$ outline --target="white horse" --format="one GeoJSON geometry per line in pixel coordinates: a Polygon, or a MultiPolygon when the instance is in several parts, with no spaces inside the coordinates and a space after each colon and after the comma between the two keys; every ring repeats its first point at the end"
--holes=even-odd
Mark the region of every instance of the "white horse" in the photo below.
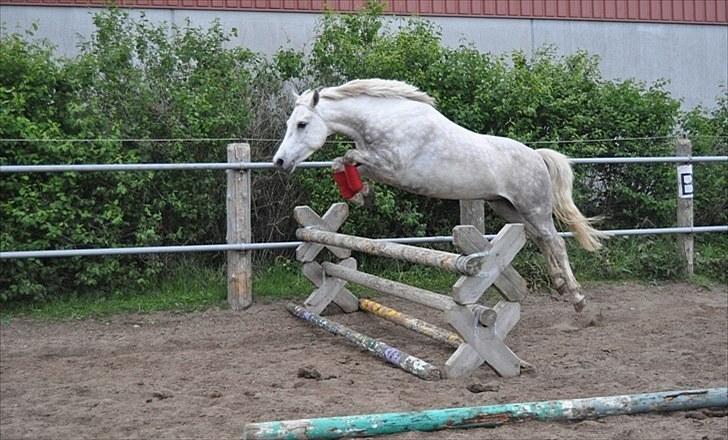
{"type": "Polygon", "coordinates": [[[296,98],[295,107],[287,123],[287,132],[273,159],[275,165],[290,172],[324,144],[329,135],[336,133],[352,138],[357,148],[347,151],[341,161],[356,164],[364,177],[428,197],[459,200],[484,199],[494,211],[510,222],[523,223],[528,235],[545,255],[550,276],[557,291],[566,295],[577,311],[581,311],[587,303],[571,270],[563,239],[558,235],[553,222],[552,214],[571,229],[579,242],[585,249],[593,251],[599,248],[602,234],[596,231],[573,203],[572,194],[573,174],[567,157],[550,149],[534,150],[519,142],[508,138],[477,134],[453,123],[436,110],[433,99],[413,86],[398,81],[369,79],[351,81],[341,86],[306,92],[296,98]]]}

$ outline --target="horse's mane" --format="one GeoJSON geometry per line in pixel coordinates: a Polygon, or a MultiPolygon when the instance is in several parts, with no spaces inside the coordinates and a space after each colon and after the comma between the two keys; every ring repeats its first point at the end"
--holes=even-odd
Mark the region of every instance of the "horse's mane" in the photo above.
{"type": "MultiPolygon", "coordinates": [[[[371,79],[364,79],[360,80],[354,80],[336,87],[323,88],[320,92],[320,97],[333,100],[340,100],[363,95],[372,97],[389,98],[399,98],[421,102],[434,107],[436,101],[431,97],[417,88],[404,82],[393,80],[371,79]]],[[[313,92],[306,92],[305,96],[313,92]]]]}

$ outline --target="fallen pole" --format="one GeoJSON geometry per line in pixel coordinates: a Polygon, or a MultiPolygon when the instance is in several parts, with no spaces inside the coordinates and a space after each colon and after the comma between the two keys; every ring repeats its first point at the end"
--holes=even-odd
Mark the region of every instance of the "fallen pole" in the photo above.
{"type": "Polygon", "coordinates": [[[359,333],[341,324],[331,321],[316,314],[310,312],[304,308],[289,302],[287,309],[291,314],[332,333],[343,337],[352,343],[360,347],[369,351],[381,359],[425,380],[438,380],[442,378],[442,373],[438,368],[416,357],[406,353],[381,341],[359,333]]]}
{"type": "Polygon", "coordinates": [[[416,412],[374,414],[247,424],[244,428],[242,439],[330,439],[344,437],[358,437],[382,435],[411,431],[432,431],[459,428],[494,427],[508,423],[526,420],[555,421],[588,419],[607,416],[685,410],[714,407],[728,407],[728,388],[720,388],[663,392],[566,400],[560,400],[432,410],[416,412]]]}
{"type": "Polygon", "coordinates": [[[426,322],[380,304],[368,299],[359,299],[359,306],[360,309],[421,334],[443,343],[447,344],[457,349],[463,342],[462,338],[456,334],[426,322]]]}

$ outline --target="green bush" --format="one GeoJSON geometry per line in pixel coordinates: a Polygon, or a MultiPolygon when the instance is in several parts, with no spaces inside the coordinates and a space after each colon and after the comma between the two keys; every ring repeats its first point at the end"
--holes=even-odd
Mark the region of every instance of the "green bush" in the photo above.
{"type": "MultiPolygon", "coordinates": [[[[682,125],[688,136],[692,139],[693,155],[728,155],[728,88],[724,88],[723,93],[717,100],[717,106],[712,111],[699,107],[683,115],[682,125]]],[[[694,199],[695,209],[695,223],[706,225],[728,224],[728,177],[724,165],[718,164],[694,165],[695,193],[694,199]]]]}
{"type": "MultiPolygon", "coordinates": [[[[327,15],[323,20],[308,62],[313,84],[334,85],[350,79],[372,77],[404,80],[416,85],[436,98],[439,110],[452,120],[476,132],[513,137],[537,147],[551,147],[573,157],[673,154],[674,147],[670,142],[658,139],[633,141],[619,138],[665,137],[673,134],[680,104],[666,92],[661,81],[650,86],[632,81],[609,81],[601,77],[597,58],[581,52],[565,57],[556,57],[554,48],[544,48],[530,58],[519,52],[497,57],[482,53],[467,45],[449,49],[442,44],[439,31],[432,23],[416,19],[385,20],[376,5],[357,15],[327,15]],[[605,142],[549,143],[560,139],[616,139],[605,142]]],[[[577,202],[588,215],[604,215],[612,228],[670,224],[674,216],[674,172],[672,167],[636,166],[578,166],[577,202]]],[[[357,211],[349,225],[351,229],[377,235],[445,234],[458,219],[457,203],[419,198],[390,188],[379,188],[374,210],[357,211]]],[[[334,190],[320,185],[320,176],[299,178],[318,205],[324,206],[336,198],[334,190]]],[[[341,152],[329,149],[318,156],[330,158],[341,152]]],[[[487,219],[491,228],[502,221],[492,216],[487,219]]]]}
{"type": "MultiPolygon", "coordinates": [[[[514,137],[534,147],[551,147],[573,157],[671,155],[675,148],[669,138],[682,126],[694,140],[694,154],[725,154],[728,134],[728,93],[719,99],[716,110],[699,109],[680,115],[678,102],[667,93],[662,82],[649,85],[629,80],[615,81],[602,79],[597,58],[582,52],[560,58],[549,46],[528,57],[520,52],[495,57],[467,45],[444,47],[438,27],[425,20],[385,18],[380,3],[370,2],[360,14],[323,16],[310,54],[284,48],[269,60],[243,48],[227,47],[231,37],[217,22],[206,28],[157,24],[111,8],[94,15],[96,30],[91,39],[80,44],[81,54],[73,59],[58,59],[49,45],[33,41],[32,35],[3,34],[0,38],[0,157],[0,164],[166,162],[225,162],[225,146],[230,138],[280,138],[291,104],[283,91],[286,81],[313,86],[333,86],[354,78],[377,77],[409,81],[436,98],[440,111],[456,122],[476,132],[514,137]],[[182,141],[191,138],[216,138],[220,141],[182,141]],[[108,139],[103,141],[75,142],[70,139],[108,139]],[[177,139],[157,143],[148,139],[177,139]],[[555,143],[566,138],[574,143],[555,143]]],[[[0,181],[0,247],[4,250],[51,249],[222,242],[225,235],[225,173],[214,171],[185,172],[24,174],[4,175],[0,181]]],[[[675,166],[577,165],[577,203],[589,215],[604,215],[607,228],[672,225],[675,217],[675,166]]],[[[170,256],[1,261],[0,300],[41,299],[62,292],[126,290],[144,286],[156,279],[170,256]]],[[[253,231],[255,242],[285,240],[293,237],[292,207],[308,203],[321,212],[340,198],[328,170],[305,170],[290,176],[279,173],[253,173],[253,231]]],[[[427,199],[375,184],[374,205],[353,210],[344,230],[367,236],[411,236],[448,233],[459,217],[457,202],[427,199]]],[[[696,224],[726,224],[726,175],[719,165],[697,165],[696,170],[696,224]]],[[[342,154],[351,144],[336,138],[312,158],[325,161],[342,154]]],[[[278,142],[251,139],[253,160],[269,160],[278,142]]],[[[195,260],[206,265],[219,265],[222,261],[219,255],[195,260]]],[[[489,214],[488,229],[496,229],[503,221],[489,214]]],[[[716,251],[710,250],[703,258],[714,267],[716,251]]],[[[676,271],[664,269],[658,274],[669,276],[676,271]]],[[[675,262],[657,262],[671,269],[675,262]]]]}
{"type": "MultiPolygon", "coordinates": [[[[93,17],[97,30],[81,47],[81,55],[71,60],[59,61],[47,45],[27,41],[17,34],[4,35],[0,47],[0,139],[60,139],[56,142],[4,142],[0,158],[3,164],[62,163],[187,162],[225,161],[225,142],[144,141],[132,139],[239,138],[248,130],[251,77],[258,60],[246,49],[223,47],[230,38],[217,23],[206,29],[151,24],[147,19],[131,20],[126,13],[110,9],[93,17]],[[103,142],[79,142],[63,141],[70,138],[111,139],[103,142]]],[[[224,172],[22,174],[3,177],[0,187],[3,224],[0,245],[4,249],[50,249],[218,242],[224,235],[224,172]]],[[[159,256],[60,260],[28,260],[2,263],[0,301],[23,297],[42,298],[52,293],[90,288],[108,290],[131,284],[144,284],[161,268],[159,256]]]]}

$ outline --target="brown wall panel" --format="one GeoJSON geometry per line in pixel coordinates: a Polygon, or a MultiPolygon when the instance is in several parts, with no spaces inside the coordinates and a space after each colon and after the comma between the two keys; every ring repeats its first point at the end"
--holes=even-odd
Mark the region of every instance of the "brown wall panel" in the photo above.
{"type": "MultiPolygon", "coordinates": [[[[405,15],[412,14],[417,15],[531,18],[582,20],[664,22],[721,24],[728,24],[727,0],[386,0],[385,12],[405,15]]],[[[117,4],[124,7],[188,9],[205,9],[247,11],[299,12],[319,12],[326,8],[346,12],[358,10],[366,4],[366,0],[118,0],[117,4]]],[[[106,4],[106,0],[0,0],[0,5],[101,6],[106,4]]]]}

